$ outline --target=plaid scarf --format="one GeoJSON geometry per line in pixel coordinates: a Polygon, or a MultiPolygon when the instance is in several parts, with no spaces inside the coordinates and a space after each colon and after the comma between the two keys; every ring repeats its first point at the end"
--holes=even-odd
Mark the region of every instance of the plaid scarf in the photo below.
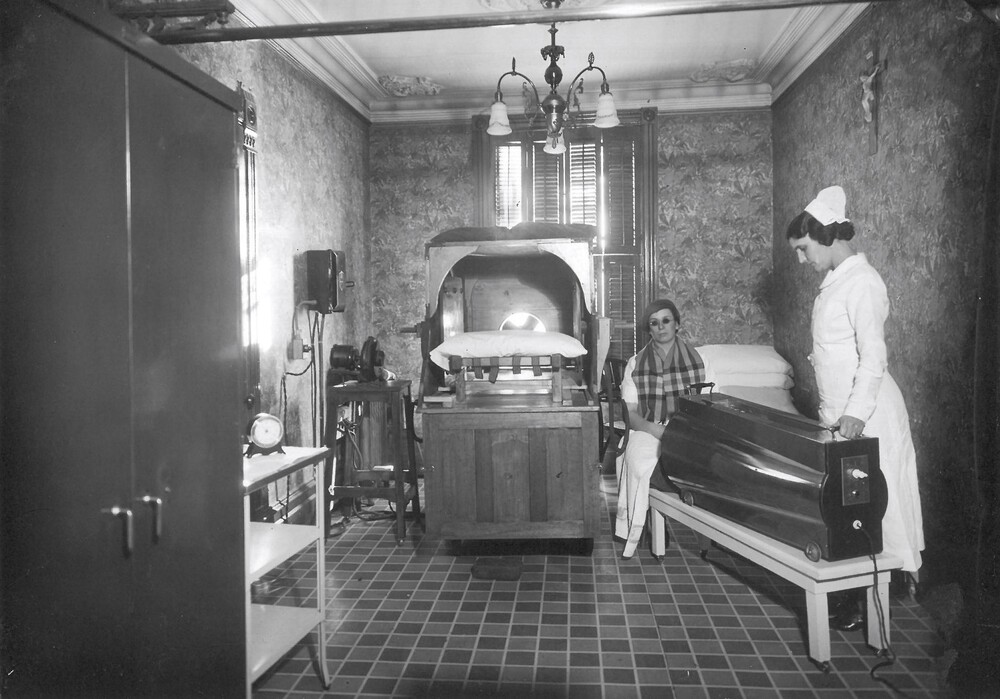
{"type": "Polygon", "coordinates": [[[705,381],[705,370],[703,361],[697,351],[685,341],[676,337],[668,356],[651,340],[636,356],[635,366],[632,375],[638,394],[640,414],[647,420],[663,424],[678,410],[678,399],[689,385],[705,381]]]}

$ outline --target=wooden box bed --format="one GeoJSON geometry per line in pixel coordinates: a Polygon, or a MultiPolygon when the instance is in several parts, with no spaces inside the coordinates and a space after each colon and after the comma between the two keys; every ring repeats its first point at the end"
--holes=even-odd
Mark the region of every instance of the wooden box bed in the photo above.
{"type": "Polygon", "coordinates": [[[427,361],[419,410],[424,444],[425,520],[428,533],[451,541],[491,539],[582,539],[591,543],[600,530],[598,434],[599,410],[593,392],[594,329],[601,325],[592,315],[590,229],[547,225],[539,238],[500,229],[465,229],[462,241],[451,234],[428,244],[428,302],[424,333],[427,361]],[[499,330],[505,319],[524,311],[546,328],[540,333],[499,330]],[[461,343],[474,339],[482,343],[469,353],[461,343]],[[519,345],[521,337],[531,341],[529,348],[519,345]],[[460,343],[449,353],[449,341],[460,343]],[[566,350],[567,342],[579,348],[566,350]]]}

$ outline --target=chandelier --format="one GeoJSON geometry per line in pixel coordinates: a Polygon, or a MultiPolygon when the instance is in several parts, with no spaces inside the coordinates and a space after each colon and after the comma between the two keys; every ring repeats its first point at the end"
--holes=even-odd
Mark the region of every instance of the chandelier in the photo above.
{"type": "MultiPolygon", "coordinates": [[[[544,118],[546,130],[545,152],[555,154],[566,152],[564,129],[578,119],[580,110],[579,96],[583,91],[583,77],[585,73],[595,70],[600,72],[602,80],[593,126],[600,128],[616,127],[620,122],[604,69],[594,65],[594,53],[588,55],[588,65],[579,72],[570,83],[565,98],[558,91],[563,75],[558,63],[559,58],[564,56],[564,47],[556,44],[556,26],[553,22],[549,30],[551,38],[550,44],[541,48],[542,57],[550,62],[543,76],[550,89],[546,97],[540,100],[538,91],[531,79],[516,70],[516,60],[512,59],[511,70],[501,75],[498,81],[492,105],[487,133],[496,136],[507,135],[512,131],[501,87],[502,81],[508,76],[517,76],[523,79],[522,91],[525,97],[525,114],[532,124],[540,116],[544,118]]],[[[542,0],[542,5],[558,7],[562,1],[542,0]]]]}

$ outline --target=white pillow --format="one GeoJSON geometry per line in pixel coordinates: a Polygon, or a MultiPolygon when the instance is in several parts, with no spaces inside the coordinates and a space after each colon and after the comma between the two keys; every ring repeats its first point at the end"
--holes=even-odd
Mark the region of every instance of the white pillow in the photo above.
{"type": "Polygon", "coordinates": [[[760,388],[790,389],[795,386],[792,377],[784,373],[732,373],[728,374],[712,373],[706,369],[706,380],[721,385],[760,388]]]}
{"type": "Polygon", "coordinates": [[[521,356],[542,356],[557,354],[570,358],[580,356],[587,353],[586,349],[577,339],[561,333],[514,330],[482,331],[462,333],[447,339],[430,352],[430,357],[435,364],[447,370],[449,356],[456,356],[477,358],[521,356]]]}
{"type": "Polygon", "coordinates": [[[739,374],[782,373],[790,376],[794,373],[790,364],[769,345],[757,345],[722,344],[718,345],[706,345],[696,348],[706,365],[706,369],[710,368],[716,374],[739,374]]]}
{"type": "Polygon", "coordinates": [[[715,386],[714,392],[732,396],[794,414],[799,414],[793,403],[789,391],[775,388],[757,387],[733,386],[715,386]]]}

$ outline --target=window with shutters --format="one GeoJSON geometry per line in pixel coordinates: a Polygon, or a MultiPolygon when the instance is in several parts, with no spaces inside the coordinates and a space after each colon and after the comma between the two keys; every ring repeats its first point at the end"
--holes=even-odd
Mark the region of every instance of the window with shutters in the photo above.
{"type": "Polygon", "coordinates": [[[503,138],[486,137],[483,126],[478,156],[483,180],[480,188],[484,203],[492,201],[492,212],[481,206],[482,224],[511,227],[523,221],[587,224],[597,226],[599,233],[595,252],[599,260],[597,284],[598,314],[612,318],[611,356],[628,359],[637,349],[636,319],[651,290],[653,224],[656,206],[655,110],[644,110],[615,129],[578,128],[569,133],[566,152],[559,155],[544,153],[544,133],[524,127],[503,138]]]}

